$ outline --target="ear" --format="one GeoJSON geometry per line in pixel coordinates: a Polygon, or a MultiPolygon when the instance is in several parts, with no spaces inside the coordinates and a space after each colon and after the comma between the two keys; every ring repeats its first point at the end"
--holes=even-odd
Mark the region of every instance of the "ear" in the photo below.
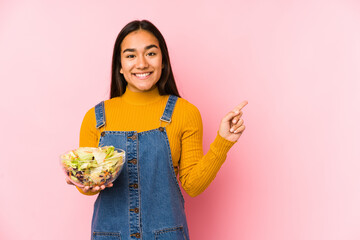
{"type": "Polygon", "coordinates": [[[120,72],[120,74],[123,74],[123,71],[121,67],[120,72]]]}

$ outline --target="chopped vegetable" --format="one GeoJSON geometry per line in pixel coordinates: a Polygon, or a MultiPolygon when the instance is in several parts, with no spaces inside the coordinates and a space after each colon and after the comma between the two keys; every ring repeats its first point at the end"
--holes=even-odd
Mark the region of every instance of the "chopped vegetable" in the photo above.
{"type": "Polygon", "coordinates": [[[70,151],[67,153],[61,156],[61,162],[64,169],[70,180],[76,185],[81,187],[88,186],[92,187],[98,185],[107,184],[114,181],[119,174],[123,166],[124,162],[125,152],[123,151],[119,152],[112,146],[106,146],[104,147],[93,148],[87,147],[81,147],[75,150],[70,151]]]}

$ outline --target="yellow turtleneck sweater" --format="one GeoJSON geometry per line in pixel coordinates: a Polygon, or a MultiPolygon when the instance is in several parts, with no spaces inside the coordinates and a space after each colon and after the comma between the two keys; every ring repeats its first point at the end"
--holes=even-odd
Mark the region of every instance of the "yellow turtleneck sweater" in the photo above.
{"type": "MultiPolygon", "coordinates": [[[[202,142],[202,137],[203,133],[201,116],[197,108],[186,100],[179,98],[175,106],[171,123],[166,127],[171,151],[172,159],[176,175],[179,174],[179,179],[184,190],[192,197],[196,196],[205,190],[214,178],[226,158],[227,153],[234,143],[223,138],[218,134],[206,155],[203,155],[202,142]]],[[[168,95],[160,96],[157,88],[147,92],[133,92],[127,89],[125,93],[120,97],[113,98],[105,101],[105,107],[106,125],[99,130],[96,127],[95,108],[90,109],[86,114],[81,125],[80,136],[80,147],[97,147],[99,140],[102,131],[133,131],[142,132],[160,127],[160,118],[162,115],[168,99],[168,95]]],[[[83,193],[90,196],[94,193],[83,193]]],[[[167,123],[162,123],[163,127],[167,123]]]]}

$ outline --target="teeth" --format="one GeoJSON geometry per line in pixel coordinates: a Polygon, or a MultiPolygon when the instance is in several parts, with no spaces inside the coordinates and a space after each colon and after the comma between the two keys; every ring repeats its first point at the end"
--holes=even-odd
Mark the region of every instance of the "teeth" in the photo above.
{"type": "Polygon", "coordinates": [[[138,77],[145,77],[151,74],[149,73],[142,73],[140,74],[134,74],[138,77]]]}

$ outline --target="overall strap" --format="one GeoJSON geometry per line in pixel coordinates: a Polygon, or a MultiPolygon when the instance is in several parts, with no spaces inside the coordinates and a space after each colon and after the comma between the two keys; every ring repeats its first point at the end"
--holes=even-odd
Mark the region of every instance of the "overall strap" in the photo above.
{"type": "Polygon", "coordinates": [[[104,101],[103,101],[99,103],[95,106],[96,125],[96,129],[97,127],[98,129],[104,126],[105,124],[105,116],[104,101]]]}
{"type": "Polygon", "coordinates": [[[170,123],[171,121],[171,116],[172,116],[175,105],[178,98],[178,97],[174,95],[170,95],[167,102],[165,109],[161,118],[160,117],[160,121],[164,121],[170,123]]]}

